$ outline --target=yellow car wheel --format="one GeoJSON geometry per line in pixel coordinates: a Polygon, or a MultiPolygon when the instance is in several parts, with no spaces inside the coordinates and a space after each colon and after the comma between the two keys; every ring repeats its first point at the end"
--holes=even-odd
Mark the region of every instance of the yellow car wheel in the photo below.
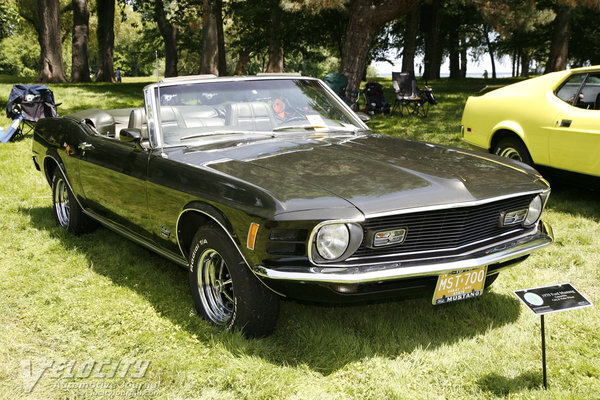
{"type": "Polygon", "coordinates": [[[499,140],[495,145],[493,149],[493,153],[500,156],[515,160],[520,161],[529,165],[533,164],[531,157],[526,147],[522,141],[518,139],[511,137],[506,137],[499,140]]]}

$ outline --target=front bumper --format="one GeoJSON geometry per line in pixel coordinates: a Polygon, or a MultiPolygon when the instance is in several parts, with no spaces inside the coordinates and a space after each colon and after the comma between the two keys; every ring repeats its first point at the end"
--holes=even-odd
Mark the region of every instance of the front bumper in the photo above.
{"type": "Polygon", "coordinates": [[[502,268],[496,268],[494,272],[517,263],[533,251],[551,244],[554,238],[551,226],[543,221],[539,221],[536,232],[525,236],[499,243],[454,257],[401,262],[392,262],[342,267],[327,267],[307,266],[272,268],[267,268],[263,266],[257,266],[253,268],[255,274],[268,281],[294,281],[300,283],[311,283],[323,285],[355,285],[381,283],[415,278],[436,276],[458,270],[471,269],[494,264],[499,264],[502,268]]]}

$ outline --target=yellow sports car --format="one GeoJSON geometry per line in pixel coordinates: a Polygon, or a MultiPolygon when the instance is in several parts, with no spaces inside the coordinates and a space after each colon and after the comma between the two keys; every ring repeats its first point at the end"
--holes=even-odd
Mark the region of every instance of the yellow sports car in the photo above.
{"type": "Polygon", "coordinates": [[[461,130],[465,141],[474,147],[485,151],[541,167],[547,167],[600,177],[600,66],[595,66],[552,73],[500,88],[479,96],[468,97],[462,117],[461,130]]]}

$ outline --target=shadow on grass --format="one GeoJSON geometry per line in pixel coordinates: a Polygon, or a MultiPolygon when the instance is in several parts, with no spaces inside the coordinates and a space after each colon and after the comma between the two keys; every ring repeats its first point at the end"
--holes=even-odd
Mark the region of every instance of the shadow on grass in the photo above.
{"type": "Polygon", "coordinates": [[[277,365],[286,366],[304,365],[319,373],[330,374],[356,361],[376,356],[390,358],[419,349],[433,349],[482,334],[491,329],[514,322],[518,318],[521,308],[517,300],[510,296],[489,291],[482,297],[437,307],[432,306],[430,298],[424,298],[383,302],[353,306],[323,306],[303,304],[292,301],[283,301],[277,328],[271,337],[255,340],[246,340],[239,333],[222,332],[194,315],[188,285],[187,271],[103,228],[93,233],[77,237],[55,226],[51,207],[20,209],[21,213],[29,217],[32,225],[58,239],[67,251],[76,251],[84,254],[95,272],[108,278],[116,285],[127,287],[147,299],[158,313],[191,334],[206,342],[217,342],[233,354],[257,357],[277,365]]]}
{"type": "Polygon", "coordinates": [[[583,182],[570,183],[556,177],[554,180],[550,180],[552,190],[547,207],[556,211],[573,215],[592,219],[600,222],[600,208],[598,205],[598,199],[600,196],[600,184],[595,181],[590,181],[587,188],[583,182]]]}
{"type": "Polygon", "coordinates": [[[506,396],[512,393],[519,392],[525,390],[538,389],[542,387],[542,376],[541,372],[524,372],[518,376],[510,378],[495,374],[490,374],[483,377],[477,381],[477,385],[483,390],[487,391],[497,396],[506,396]]]}

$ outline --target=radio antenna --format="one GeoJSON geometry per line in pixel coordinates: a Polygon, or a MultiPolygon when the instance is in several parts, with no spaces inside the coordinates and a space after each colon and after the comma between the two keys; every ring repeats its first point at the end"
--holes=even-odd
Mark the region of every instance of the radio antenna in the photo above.
{"type": "Polygon", "coordinates": [[[160,85],[159,70],[158,53],[155,49],[156,70],[157,84],[157,119],[158,123],[157,132],[157,136],[161,136],[160,137],[161,155],[164,159],[166,155],[164,152],[164,139],[162,133],[161,109],[161,102],[160,85]],[[160,130],[160,135],[158,134],[160,130]]]}

